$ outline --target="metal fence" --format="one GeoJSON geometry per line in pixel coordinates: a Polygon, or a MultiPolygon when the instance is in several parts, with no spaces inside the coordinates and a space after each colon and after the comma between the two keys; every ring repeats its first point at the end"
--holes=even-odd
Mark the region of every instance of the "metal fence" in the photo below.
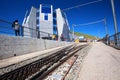
{"type": "MultiPolygon", "coordinates": [[[[40,29],[35,28],[31,28],[24,26],[20,25],[20,36],[27,37],[41,38],[46,39],[50,39],[51,41],[52,37],[53,34],[52,34],[45,32],[38,30],[40,29]]],[[[7,21],[3,20],[0,20],[0,34],[6,34],[7,35],[16,36],[15,33],[15,32],[12,27],[12,22],[7,21]]]]}
{"type": "Polygon", "coordinates": [[[108,37],[108,41],[110,45],[112,45],[119,46],[120,48],[120,32],[119,32],[116,34],[112,35],[108,37]]]}

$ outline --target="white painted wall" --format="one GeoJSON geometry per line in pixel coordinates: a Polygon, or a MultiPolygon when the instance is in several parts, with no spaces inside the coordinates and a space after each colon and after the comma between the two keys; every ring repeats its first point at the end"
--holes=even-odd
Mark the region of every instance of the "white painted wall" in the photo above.
{"type": "Polygon", "coordinates": [[[56,11],[57,19],[56,17],[57,21],[57,25],[58,31],[58,37],[60,38],[61,35],[63,30],[64,21],[62,20],[64,20],[61,13],[60,8],[56,9],[56,11]]]}
{"type": "Polygon", "coordinates": [[[70,41],[70,37],[68,36],[70,36],[69,33],[69,27],[67,19],[65,19],[66,15],[64,18],[62,13],[59,7],[57,10],[56,8],[57,21],[58,35],[60,41],[60,37],[62,33],[63,35],[63,36],[66,41],[70,41]]]}
{"type": "Polygon", "coordinates": [[[29,15],[27,18],[24,19],[23,24],[23,26],[28,27],[28,28],[24,28],[24,36],[27,37],[37,37],[37,32],[35,31],[36,30],[36,11],[38,10],[36,8],[32,7],[29,15]],[[30,28],[35,29],[35,30],[33,30],[27,29],[30,28]],[[25,19],[26,19],[26,23],[25,20],[25,19]]]}
{"type": "MultiPolygon", "coordinates": [[[[40,3],[40,31],[42,31],[48,33],[53,34],[53,6],[51,4],[51,13],[48,13],[48,20],[46,20],[44,19],[45,13],[42,13],[42,5],[40,3]]],[[[45,36],[48,37],[48,34],[42,33],[40,34],[42,38],[42,35],[44,38],[45,36]]]]}

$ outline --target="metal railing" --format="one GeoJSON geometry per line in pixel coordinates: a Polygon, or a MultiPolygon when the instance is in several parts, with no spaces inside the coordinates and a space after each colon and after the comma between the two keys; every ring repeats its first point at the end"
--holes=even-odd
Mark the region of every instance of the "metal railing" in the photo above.
{"type": "Polygon", "coordinates": [[[119,46],[120,48],[120,32],[119,32],[116,34],[112,35],[108,37],[108,43],[111,45],[115,46],[119,46]]]}
{"type": "MultiPolygon", "coordinates": [[[[48,33],[43,31],[41,31],[35,27],[36,28],[32,28],[20,25],[20,36],[25,37],[32,37],[37,38],[50,39],[51,41],[52,37],[53,34],[48,33]]],[[[7,21],[3,20],[0,20],[0,34],[4,34],[12,36],[16,36],[15,33],[15,32],[12,27],[12,22],[7,21]]]]}

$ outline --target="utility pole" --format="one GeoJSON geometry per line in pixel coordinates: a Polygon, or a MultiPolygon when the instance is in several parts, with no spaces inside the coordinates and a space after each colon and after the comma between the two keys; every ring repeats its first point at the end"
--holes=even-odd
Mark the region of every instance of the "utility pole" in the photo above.
{"type": "Polygon", "coordinates": [[[104,18],[104,22],[106,33],[107,36],[108,34],[108,29],[107,25],[106,18],[104,18]]]}
{"type": "Polygon", "coordinates": [[[117,37],[118,29],[116,18],[115,9],[114,4],[114,0],[111,0],[112,11],[113,15],[114,22],[115,34],[115,45],[117,45],[117,43],[118,41],[117,42],[118,36],[117,37]]]}
{"type": "Polygon", "coordinates": [[[104,24],[106,32],[106,44],[109,44],[109,38],[108,35],[109,37],[108,33],[108,29],[107,25],[106,18],[104,18],[104,24]]]}
{"type": "Polygon", "coordinates": [[[72,24],[73,32],[73,42],[74,40],[74,26],[76,25],[72,24]]]}

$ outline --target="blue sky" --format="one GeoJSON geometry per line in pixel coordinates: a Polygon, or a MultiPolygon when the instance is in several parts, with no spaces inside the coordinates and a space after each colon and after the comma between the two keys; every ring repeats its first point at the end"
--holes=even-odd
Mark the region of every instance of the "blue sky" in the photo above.
{"type": "MultiPolygon", "coordinates": [[[[93,1],[97,1],[95,0],[0,0],[0,19],[6,20],[11,22],[15,20],[16,19],[18,19],[21,25],[24,18],[26,11],[31,9],[31,6],[33,6],[37,8],[39,8],[39,4],[49,4],[53,5],[54,9],[59,8],[63,9],[79,5],[93,1]]],[[[67,16],[70,28],[72,31],[72,24],[77,24],[75,25],[82,24],[97,21],[103,19],[105,16],[107,20],[108,31],[109,35],[111,35],[115,33],[114,28],[112,12],[110,0],[105,0],[92,4],[76,8],[66,11],[65,12],[67,16]]],[[[78,26],[74,28],[75,32],[81,32],[87,34],[89,34],[95,36],[104,37],[106,33],[105,30],[104,23],[102,22],[99,23],[85,26],[78,26]]],[[[113,0],[115,1],[115,5],[117,20],[119,32],[120,32],[120,0],[113,0]]]]}

